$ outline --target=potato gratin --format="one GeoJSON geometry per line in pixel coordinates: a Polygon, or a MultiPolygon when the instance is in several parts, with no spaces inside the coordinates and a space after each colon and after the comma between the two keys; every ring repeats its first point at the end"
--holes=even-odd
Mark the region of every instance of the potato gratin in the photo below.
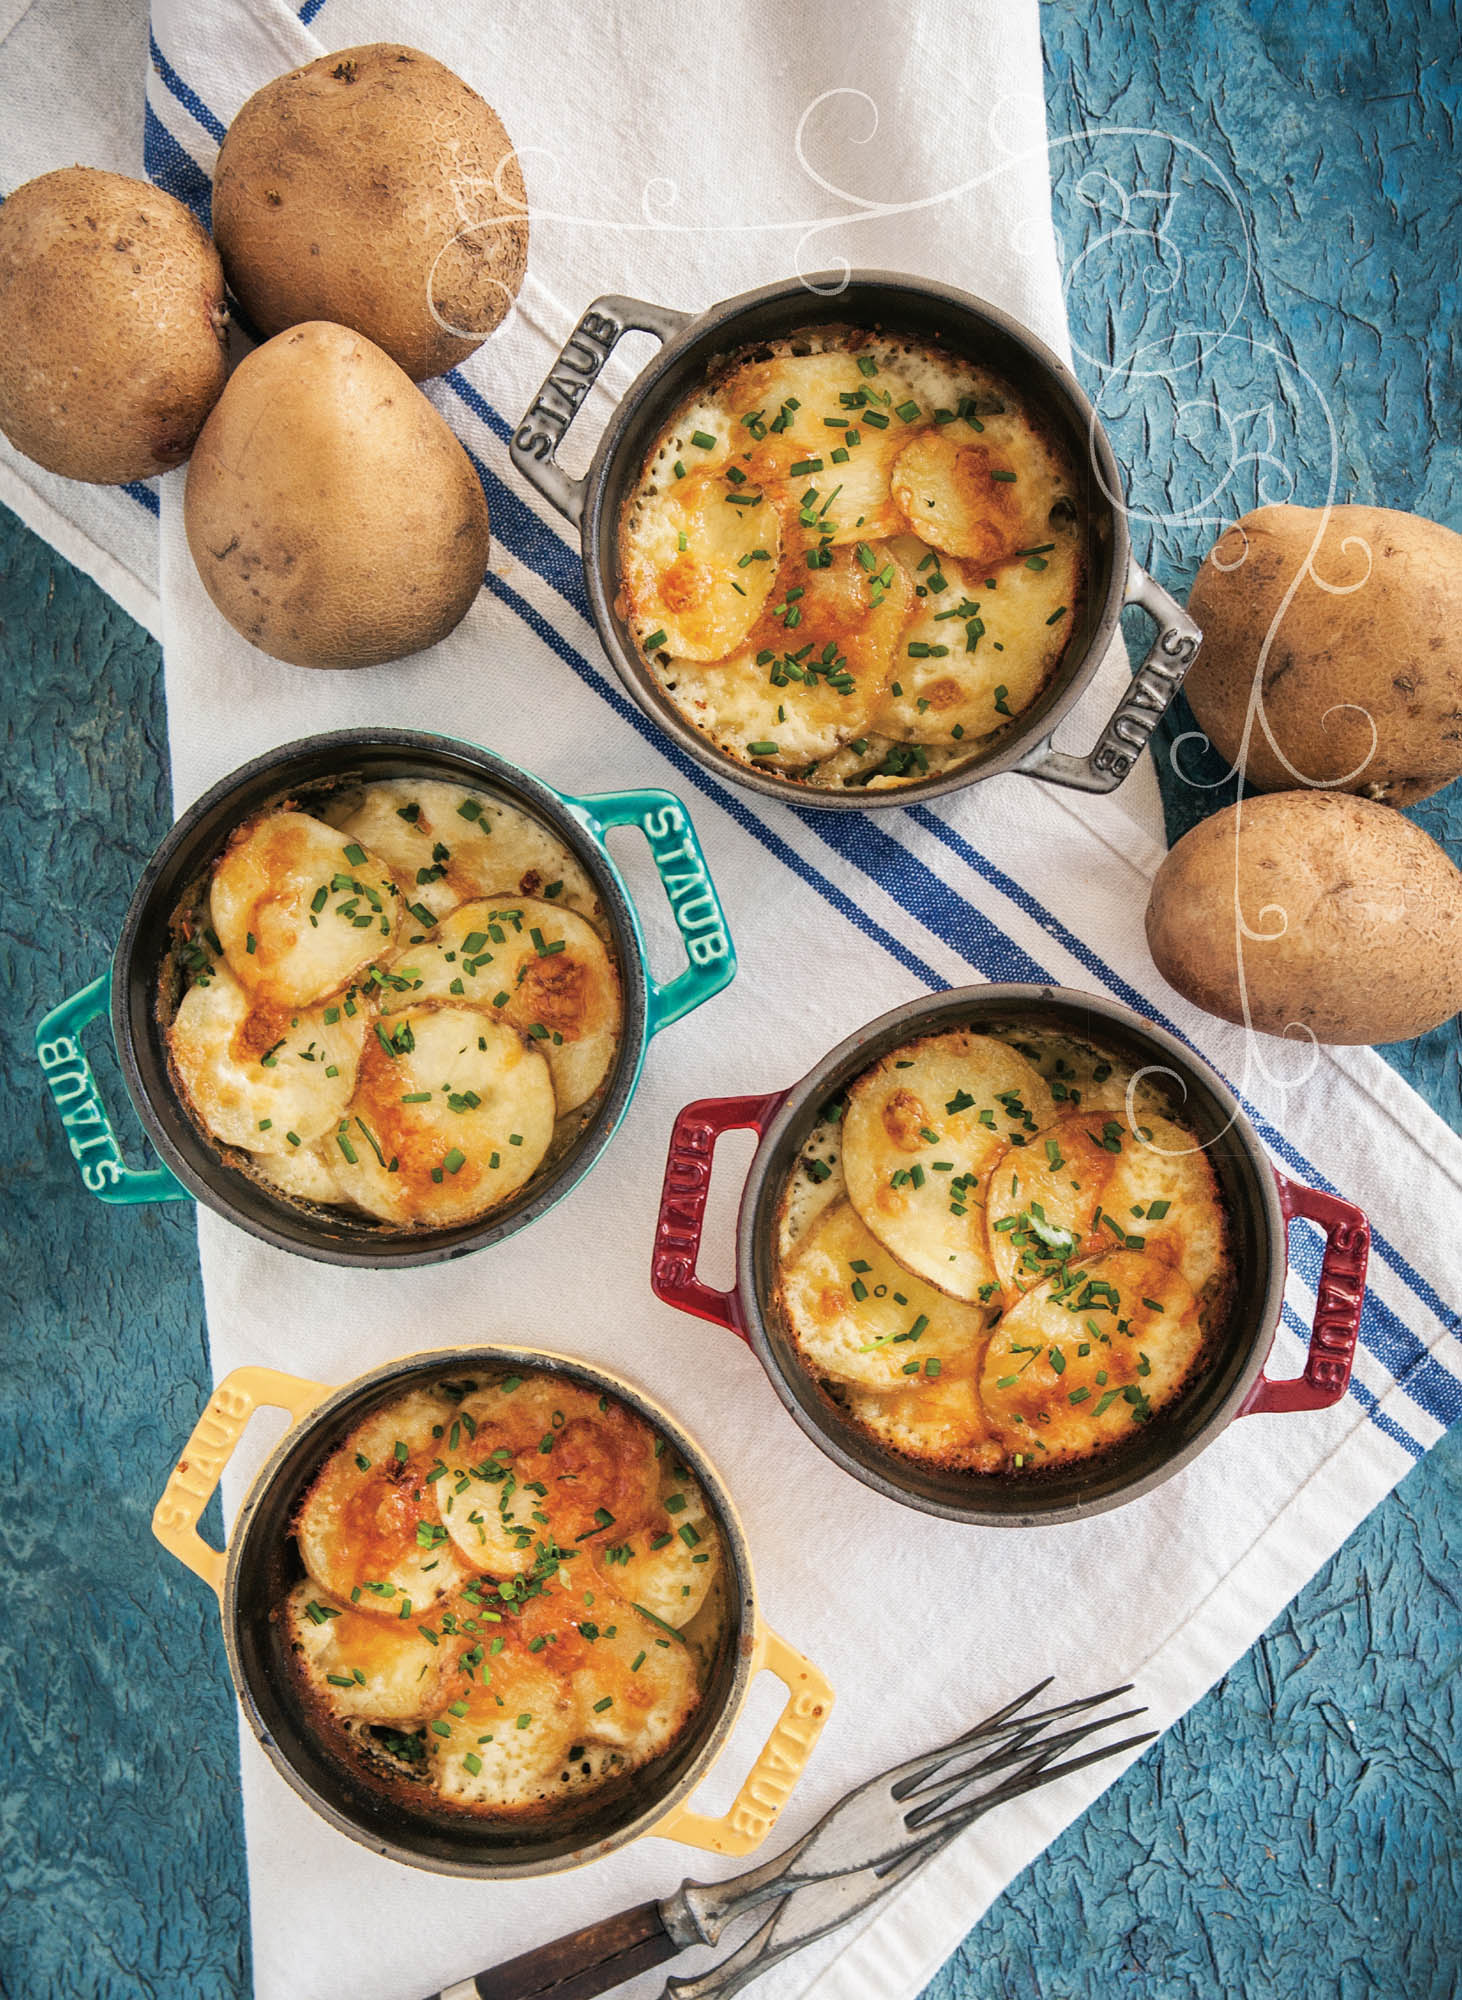
{"type": "Polygon", "coordinates": [[[606,920],[589,877],[561,841],[516,806],[445,781],[397,779],[326,796],[315,813],[293,804],[264,812],[237,828],[209,880],[178,918],[179,961],[189,983],[166,1030],[174,1077],[199,1122],[277,1192],[309,1203],[352,1209],[395,1227],[438,1227],[466,1222],[506,1200],[571,1143],[597,1102],[619,1046],[622,996],[606,920]]]}
{"type": "Polygon", "coordinates": [[[279,1611],[307,1710],[338,1749],[376,1780],[454,1810],[513,1818],[543,1812],[645,1766],[672,1746],[698,1708],[724,1625],[721,1540],[702,1491],[667,1443],[621,1404],[547,1371],[441,1381],[398,1397],[369,1416],[328,1458],[300,1505],[294,1530],[305,1573],[279,1611]]]}
{"type": "Polygon", "coordinates": [[[1084,534],[1073,465],[1038,412],[992,371],[929,346],[853,328],[824,328],[734,354],[681,406],[651,452],[621,521],[619,610],[642,657],[675,707],[725,753],[757,769],[816,787],[888,789],[970,762],[1036,700],[1054,672],[1082,608],[1084,534]]]}
{"type": "Polygon", "coordinates": [[[823,1115],[790,1175],[779,1209],[779,1307],[806,1366],[853,1421],[891,1451],[977,1473],[1029,1470],[1113,1448],[1173,1399],[1198,1371],[1232,1294],[1231,1240],[1217,1181],[1201,1144],[1150,1084],[1096,1050],[1061,1034],[1007,1029],[939,1033],[906,1042],[865,1071],[823,1115]]]}

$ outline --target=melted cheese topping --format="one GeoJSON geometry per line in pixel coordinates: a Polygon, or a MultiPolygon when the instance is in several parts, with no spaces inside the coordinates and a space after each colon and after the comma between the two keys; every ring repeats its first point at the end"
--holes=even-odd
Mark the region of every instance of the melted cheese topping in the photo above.
{"type": "Polygon", "coordinates": [[[552,903],[519,896],[508,900],[482,899],[463,904],[449,916],[425,944],[411,947],[394,970],[412,973],[407,992],[384,992],[382,1006],[388,1012],[429,1000],[464,1000],[491,1008],[494,1017],[535,1040],[550,1069],[559,1116],[580,1106],[598,1091],[614,1058],[623,1021],[618,975],[600,936],[585,919],[552,903]]]}
{"type": "MultiPolygon", "coordinates": [[[[834,325],[734,355],[674,414],[649,455],[621,522],[619,608],[657,681],[684,715],[732,757],[818,785],[887,789],[967,761],[1035,701],[1055,670],[1082,605],[1085,527],[1075,503],[1075,466],[1036,413],[991,371],[930,346],[834,325]],[[816,623],[810,601],[803,625],[787,615],[845,551],[855,551],[870,575],[887,575],[890,616],[878,625],[876,666],[833,702],[823,679],[789,675],[816,623]],[[936,616],[962,604],[973,606],[960,622],[936,616]]],[[[822,607],[831,629],[847,614],[822,607]]]]}
{"type": "Polygon", "coordinates": [[[1177,1394],[1200,1352],[1204,1338],[1198,1302],[1178,1271],[1155,1258],[1118,1250],[1081,1268],[1081,1282],[1066,1290],[1049,1278],[1023,1297],[1003,1318],[986,1351],[980,1382],[982,1402],[993,1432],[1007,1448],[1033,1464],[1080,1456],[1122,1440],[1177,1394]]]}
{"type": "Polygon", "coordinates": [[[1202,1144],[1171,1111],[1152,1079],[1063,1034],[1002,1030],[921,1038],[894,1050],[850,1085],[844,1105],[810,1132],[784,1188],[777,1216],[778,1306],[806,1365],[859,1427],[892,1452],[972,1473],[1025,1470],[1127,1441],[1191,1378],[1233,1295],[1232,1240],[1217,1180],[1202,1144]],[[975,1284],[972,1304],[957,1303],[940,1264],[952,1254],[957,1283],[975,1284]],[[879,1223],[875,1232],[856,1204],[860,1194],[879,1223]]]}
{"type": "Polygon", "coordinates": [[[341,990],[392,943],[400,920],[400,899],[389,869],[355,842],[343,839],[338,830],[302,812],[273,811],[236,833],[215,870],[210,891],[210,918],[232,973],[254,1000],[282,1006],[308,1005],[341,990]]]}
{"type": "Polygon", "coordinates": [[[416,1391],[370,1416],[328,1461],[305,1498],[296,1527],[301,1554],[310,1576],[340,1600],[353,1600],[363,1613],[398,1619],[403,1598],[417,1614],[454,1590],[466,1574],[439,1522],[430,1474],[439,1457],[433,1432],[448,1408],[443,1399],[427,1391],[416,1391]]]}
{"type": "Polygon", "coordinates": [[[972,1302],[999,1286],[984,1229],[983,1207],[988,1170],[1013,1137],[1030,1138],[1055,1116],[1050,1092],[1030,1061],[1007,1043],[993,1037],[957,1032],[920,1039],[891,1054],[859,1078],[850,1092],[843,1122],[843,1163],[850,1201],[867,1227],[903,1266],[954,1297],[972,1302]]]}
{"type": "Polygon", "coordinates": [[[1224,1218],[1216,1178],[1205,1152],[1190,1132],[1172,1121],[1147,1113],[1136,1130],[1123,1115],[1077,1113],[1046,1128],[1035,1145],[1004,1155],[990,1177],[987,1218],[993,1261],[1003,1287],[1024,1289],[1036,1271],[1044,1275],[1051,1231],[1067,1231],[1073,1242],[1072,1259],[1081,1261],[1124,1246],[1141,1248],[1151,1257],[1176,1265],[1195,1294],[1205,1294],[1218,1282],[1225,1246],[1224,1218]],[[1046,1234],[1045,1244],[1033,1231],[1037,1214],[1046,1234]]]}
{"type": "Polygon", "coordinates": [[[723,1567],[719,1532],[699,1487],[636,1415],[564,1378],[536,1373],[413,1391],[374,1414],[330,1456],[301,1508],[296,1531],[308,1574],[283,1605],[284,1630],[312,1705],[345,1730],[366,1764],[425,1780],[448,1807],[507,1816],[538,1811],[648,1762],[672,1744],[698,1709],[712,1629],[701,1632],[723,1567]],[[393,1725],[398,1733],[372,1739],[368,1725],[393,1725]],[[479,1539],[472,1516],[490,1531],[479,1539]]]}
{"type": "Polygon", "coordinates": [[[625,585],[629,616],[640,644],[651,652],[663,650],[688,659],[719,659],[741,644],[760,614],[775,581],[781,553],[781,522],[774,507],[744,504],[751,496],[744,474],[735,482],[704,466],[648,499],[626,539],[625,585]]]}
{"type": "Polygon", "coordinates": [[[494,894],[530,895],[567,906],[592,922],[602,922],[602,909],[589,877],[561,840],[519,808],[470,789],[440,781],[403,779],[377,782],[329,811],[342,834],[366,847],[392,869],[403,898],[443,917],[464,902],[494,894]]]}
{"type": "Polygon", "coordinates": [[[742,647],[724,659],[704,665],[670,656],[658,666],[661,681],[692,720],[713,724],[746,760],[791,769],[822,757],[866,731],[888,688],[896,644],[913,601],[910,579],[892,555],[861,557],[854,548],[835,548],[827,566],[809,572],[797,559],[783,564],[771,602],[742,647]]]}
{"type": "Polygon", "coordinates": [[[297,1011],[256,1005],[223,964],[185,993],[167,1035],[174,1068],[198,1116],[219,1141],[267,1156],[300,1154],[309,1143],[331,1130],[348,1103],[355,1085],[364,1031],[363,1018],[326,1023],[322,1007],[297,1011]]]}

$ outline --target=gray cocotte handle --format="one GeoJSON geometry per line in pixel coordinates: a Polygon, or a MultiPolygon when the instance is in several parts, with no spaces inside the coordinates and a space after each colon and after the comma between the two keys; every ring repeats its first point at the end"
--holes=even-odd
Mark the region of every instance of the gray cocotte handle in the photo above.
{"type": "Polygon", "coordinates": [[[587,481],[570,477],[556,464],[556,451],[621,337],[630,330],[652,333],[663,342],[672,338],[692,319],[689,313],[619,295],[606,295],[595,300],[584,312],[517,428],[509,447],[510,457],[525,479],[573,525],[580,525],[587,481]]]}
{"type": "Polygon", "coordinates": [[[1056,751],[1049,736],[1021,759],[1018,769],[1039,779],[1091,793],[1106,793],[1117,789],[1147,745],[1153,732],[1177,694],[1197,652],[1202,632],[1185,610],[1134,561],[1130,565],[1124,604],[1137,604],[1159,627],[1154,641],[1093,748],[1086,756],[1056,751]]]}

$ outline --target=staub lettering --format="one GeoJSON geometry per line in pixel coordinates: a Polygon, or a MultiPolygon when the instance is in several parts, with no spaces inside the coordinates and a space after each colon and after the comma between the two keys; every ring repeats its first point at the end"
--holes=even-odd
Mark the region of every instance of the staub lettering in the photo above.
{"type": "Polygon", "coordinates": [[[665,1285],[685,1285],[693,1280],[703,1217],[710,1181],[716,1130],[710,1123],[686,1123],[676,1131],[675,1143],[667,1162],[664,1194],[656,1232],[655,1275],[665,1285]]]}
{"type": "Polygon", "coordinates": [[[550,459],[624,330],[620,323],[605,313],[589,312],[581,319],[514,436],[515,447],[539,460],[550,459]]]}
{"type": "Polygon", "coordinates": [[[647,814],[643,824],[660,877],[692,965],[708,965],[729,956],[729,941],[701,859],[690,837],[675,839],[686,831],[686,818],[679,807],[670,803],[647,814]]]}
{"type": "Polygon", "coordinates": [[[1342,1395],[1350,1377],[1364,1299],[1364,1276],[1369,1250],[1369,1227],[1342,1219],[1329,1230],[1326,1254],[1316,1297],[1316,1310],[1305,1376],[1315,1387],[1342,1395]]]}
{"type": "Polygon", "coordinates": [[[243,1391],[223,1386],[217,1390],[171,1475],[155,1516],[158,1525],[171,1529],[186,1529],[194,1524],[213,1493],[254,1407],[253,1399],[243,1391]]]}
{"type": "Polygon", "coordinates": [[[1185,635],[1166,633],[1160,646],[1135,674],[1127,694],[1106,727],[1090,759],[1094,770],[1123,777],[1145,748],[1156,725],[1172,701],[1196,650],[1195,642],[1185,635]]]}
{"type": "Polygon", "coordinates": [[[793,1696],[741,1791],[729,1817],[729,1825],[741,1836],[759,1840],[766,1835],[796,1784],[824,1719],[824,1704],[806,1690],[793,1696]]]}
{"type": "Polygon", "coordinates": [[[121,1181],[122,1162],[86,1058],[72,1037],[62,1037],[37,1045],[37,1056],[67,1132],[69,1151],[81,1165],[84,1184],[95,1194],[121,1181]]]}

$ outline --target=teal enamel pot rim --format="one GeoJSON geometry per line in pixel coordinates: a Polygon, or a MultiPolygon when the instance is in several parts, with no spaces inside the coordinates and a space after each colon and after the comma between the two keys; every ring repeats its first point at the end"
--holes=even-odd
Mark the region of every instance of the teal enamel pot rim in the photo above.
{"type": "Polygon", "coordinates": [[[47,1015],[37,1030],[37,1051],[85,1184],[102,1200],[125,1203],[194,1197],[250,1233],[282,1249],[336,1265],[397,1268],[443,1262],[499,1242],[541,1217],[585,1177],[613,1136],[635,1091],[652,1036],[720,991],[735,974],[735,950],[689,814],[674,793],[638,787],[581,797],[558,791],[492,751],[466,741],[417,731],[361,728],[298,739],[257,757],[213,786],[177,820],[146,868],[126,912],[110,971],[47,1015]],[[598,1106],[561,1158],[507,1202],[474,1221],[439,1230],[404,1231],[347,1214],[294,1204],[252,1178],[194,1121],[171,1081],[158,1005],[158,983],[170,950],[170,919],[182,895],[215,859],[233,828],[252,813],[316,787],[405,776],[430,777],[482,788],[529,812],[571,850],[595,886],[612,934],[623,993],[624,1021],[615,1063],[598,1106]],[[635,825],[644,833],[688,956],[686,969],[663,984],[651,979],[640,916],[604,840],[609,827],[635,825]],[[84,1026],[108,1012],[123,1079],[160,1166],[140,1169],[126,1165],[81,1043],[84,1026]]]}

